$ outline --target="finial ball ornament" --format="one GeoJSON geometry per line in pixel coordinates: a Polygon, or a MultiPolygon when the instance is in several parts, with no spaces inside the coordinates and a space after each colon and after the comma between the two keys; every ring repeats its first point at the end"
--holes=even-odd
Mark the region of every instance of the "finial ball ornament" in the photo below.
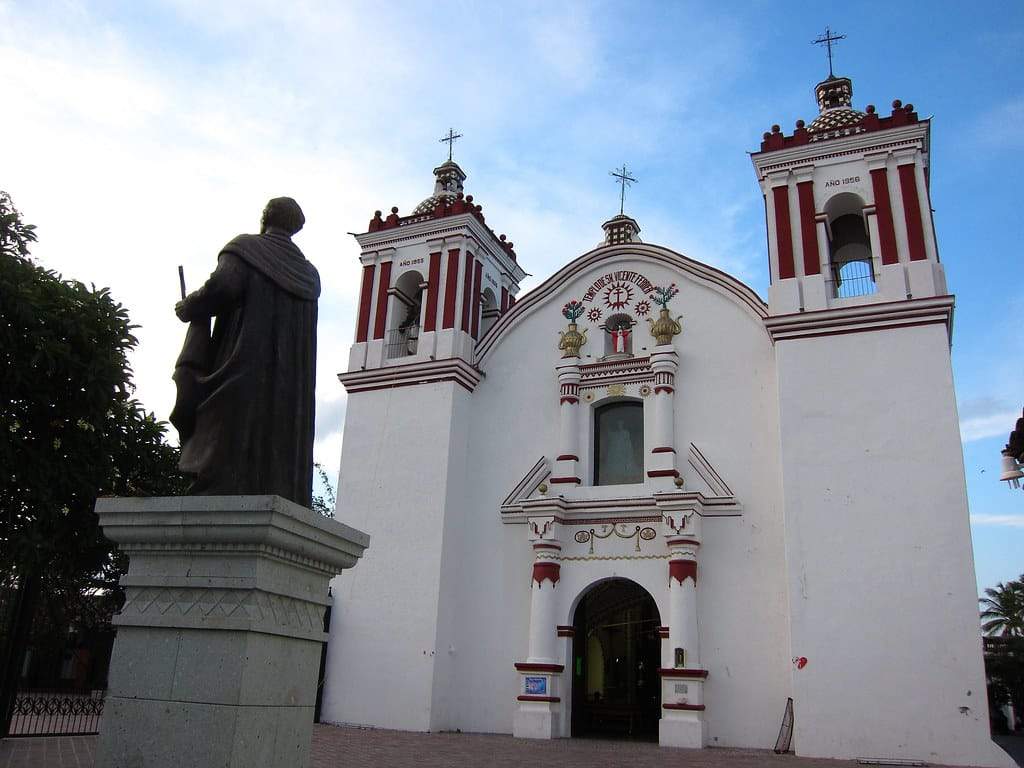
{"type": "Polygon", "coordinates": [[[684,484],[684,481],[682,477],[678,476],[674,478],[674,483],[677,488],[682,488],[684,484]]]}
{"type": "Polygon", "coordinates": [[[800,129],[804,128],[806,122],[802,119],[798,119],[796,122],[796,128],[800,129]]]}
{"type": "Polygon", "coordinates": [[[866,112],[869,114],[874,114],[876,110],[875,105],[869,103],[866,107],[866,112]]]}
{"type": "Polygon", "coordinates": [[[399,209],[398,208],[397,206],[393,206],[391,209],[391,213],[396,214],[397,214],[399,209]]]}
{"type": "Polygon", "coordinates": [[[902,105],[902,101],[899,99],[895,99],[892,103],[892,107],[895,109],[899,109],[902,105]]]}
{"type": "Polygon", "coordinates": [[[781,129],[779,125],[777,124],[773,124],[771,128],[772,133],[780,133],[781,129]]]}

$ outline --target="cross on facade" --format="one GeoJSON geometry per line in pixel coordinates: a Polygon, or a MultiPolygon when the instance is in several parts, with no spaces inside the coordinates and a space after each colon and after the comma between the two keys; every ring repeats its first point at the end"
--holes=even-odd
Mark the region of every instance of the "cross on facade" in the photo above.
{"type": "Polygon", "coordinates": [[[625,188],[638,181],[629,174],[625,164],[624,164],[621,169],[617,169],[608,173],[618,180],[620,187],[620,215],[624,214],[624,202],[625,188]]]}
{"type": "Polygon", "coordinates": [[[833,35],[829,27],[826,27],[825,34],[812,41],[812,44],[825,45],[827,50],[827,54],[829,62],[829,76],[833,78],[832,53],[832,46],[839,41],[846,38],[846,35],[833,35]]]}
{"type": "Polygon", "coordinates": [[[462,134],[458,134],[454,132],[454,129],[450,128],[447,135],[439,140],[442,143],[449,143],[449,162],[452,162],[453,150],[453,144],[457,139],[462,137],[462,134]]]}

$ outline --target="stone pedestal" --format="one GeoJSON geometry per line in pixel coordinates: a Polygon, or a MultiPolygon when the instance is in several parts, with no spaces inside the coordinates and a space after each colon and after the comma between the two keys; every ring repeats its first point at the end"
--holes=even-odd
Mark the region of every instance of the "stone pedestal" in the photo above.
{"type": "Polygon", "coordinates": [[[129,572],[120,580],[126,591],[126,604],[113,621],[118,627],[97,751],[96,768],[302,767],[308,764],[318,672],[329,580],[343,569],[352,567],[368,544],[369,536],[276,496],[193,497],[100,499],[95,507],[105,534],[129,557],[129,572]]]}

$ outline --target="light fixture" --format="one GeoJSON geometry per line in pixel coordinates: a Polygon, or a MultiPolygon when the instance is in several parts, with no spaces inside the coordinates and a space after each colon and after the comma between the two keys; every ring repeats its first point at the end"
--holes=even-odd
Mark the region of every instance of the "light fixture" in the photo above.
{"type": "Polygon", "coordinates": [[[1020,488],[1020,480],[1024,475],[1016,458],[1008,451],[1005,450],[1002,453],[1002,473],[1000,477],[1000,481],[1005,481],[1013,488],[1020,488]]]}

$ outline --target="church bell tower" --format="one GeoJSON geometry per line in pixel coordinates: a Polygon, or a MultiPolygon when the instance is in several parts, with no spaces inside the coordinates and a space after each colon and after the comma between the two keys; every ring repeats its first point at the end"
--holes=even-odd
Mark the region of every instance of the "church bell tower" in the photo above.
{"type": "Polygon", "coordinates": [[[795,714],[794,747],[798,755],[854,758],[876,756],[925,761],[937,753],[946,761],[967,764],[990,752],[985,679],[980,650],[974,568],[950,354],[954,297],[948,294],[930,207],[930,118],[922,118],[913,105],[896,100],[884,116],[872,105],[856,109],[852,79],[830,74],[814,88],[818,114],[809,124],[798,119],[791,135],[772,125],[751,160],[764,197],[771,279],[766,326],[776,354],[791,653],[796,662],[791,673],[795,714]]]}

